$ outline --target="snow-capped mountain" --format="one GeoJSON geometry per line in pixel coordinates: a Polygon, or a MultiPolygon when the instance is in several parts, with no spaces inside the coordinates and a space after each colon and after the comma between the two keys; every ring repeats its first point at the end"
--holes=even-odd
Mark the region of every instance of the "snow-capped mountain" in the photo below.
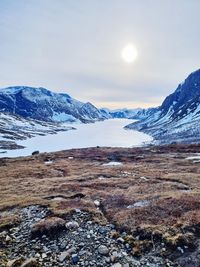
{"type": "Polygon", "coordinates": [[[110,113],[113,118],[125,118],[129,119],[132,118],[138,114],[138,112],[142,110],[143,109],[138,108],[134,109],[129,109],[123,108],[125,109],[121,109],[111,110],[110,113]]]}
{"type": "Polygon", "coordinates": [[[151,111],[153,109],[144,109],[140,108],[130,109],[125,108],[121,109],[111,110],[106,108],[102,108],[101,110],[100,108],[101,113],[108,118],[118,118],[135,119],[143,119],[147,117],[151,111]]]}
{"type": "Polygon", "coordinates": [[[95,106],[90,103],[83,103],[71,97],[67,94],[57,93],[52,92],[44,88],[38,88],[23,86],[14,86],[16,87],[11,87],[0,89],[0,111],[3,112],[10,112],[8,113],[19,115],[25,118],[30,118],[43,121],[52,121],[59,122],[69,121],[73,122],[76,121],[87,122],[91,122],[105,119],[106,118],[95,106]]]}
{"type": "Polygon", "coordinates": [[[200,131],[199,127],[200,123],[200,70],[197,70],[188,76],[183,83],[179,84],[175,92],[167,97],[159,108],[153,110],[151,114],[139,122],[134,123],[127,126],[126,128],[132,129],[136,129],[151,134],[157,140],[161,143],[184,142],[200,142],[200,131]]]}

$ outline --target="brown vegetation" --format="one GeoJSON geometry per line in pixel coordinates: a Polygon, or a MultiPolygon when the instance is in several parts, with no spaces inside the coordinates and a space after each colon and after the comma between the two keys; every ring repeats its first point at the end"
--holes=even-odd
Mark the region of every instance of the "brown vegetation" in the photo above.
{"type": "MultiPolygon", "coordinates": [[[[172,146],[120,149],[110,148],[94,148],[70,150],[53,153],[45,153],[29,157],[1,160],[0,175],[1,194],[0,199],[0,210],[3,211],[33,204],[47,205],[55,216],[65,217],[75,209],[88,210],[93,217],[103,222],[107,219],[117,225],[119,229],[131,231],[140,231],[146,228],[146,233],[150,232],[161,236],[168,245],[181,242],[181,233],[188,231],[196,235],[200,232],[200,163],[185,159],[200,150],[200,145],[181,146],[172,144],[172,146]],[[102,166],[109,161],[118,161],[124,164],[120,166],[102,166]],[[98,210],[94,203],[95,199],[101,202],[98,210]],[[142,201],[147,203],[143,206],[135,204],[142,201]],[[132,209],[127,207],[132,205],[132,209]],[[166,232],[170,235],[165,236],[166,232]]],[[[0,225],[2,222],[2,215],[0,216],[0,225]]],[[[147,248],[153,245],[148,243],[147,248]]],[[[144,245],[139,242],[138,246],[144,245]]]]}

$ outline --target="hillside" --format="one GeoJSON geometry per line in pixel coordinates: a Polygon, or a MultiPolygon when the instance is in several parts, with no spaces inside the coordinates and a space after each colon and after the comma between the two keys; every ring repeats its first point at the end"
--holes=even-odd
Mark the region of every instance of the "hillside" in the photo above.
{"type": "Polygon", "coordinates": [[[7,150],[20,149],[25,148],[22,146],[17,144],[17,141],[24,140],[37,136],[44,136],[48,134],[55,134],[61,131],[66,131],[70,130],[75,129],[74,127],[65,125],[60,123],[41,121],[34,120],[29,118],[30,119],[28,119],[15,115],[0,112],[0,149],[1,153],[7,150]]]}
{"type": "Polygon", "coordinates": [[[59,93],[55,93],[48,90],[44,88],[39,88],[23,86],[14,86],[16,87],[11,87],[0,89],[0,112],[6,112],[12,114],[21,116],[21,117],[34,119],[42,121],[61,122],[73,122],[77,121],[85,123],[92,122],[105,119],[105,117],[95,106],[88,102],[86,103],[81,102],[71,97],[67,94],[59,93]]]}
{"type": "Polygon", "coordinates": [[[178,86],[174,93],[173,93],[166,98],[160,107],[154,110],[153,113],[143,119],[139,122],[128,125],[126,128],[131,129],[136,129],[142,131],[151,135],[160,143],[170,143],[174,142],[195,143],[200,142],[200,132],[199,128],[200,120],[200,70],[197,70],[189,75],[185,80],[185,81],[178,86]]]}

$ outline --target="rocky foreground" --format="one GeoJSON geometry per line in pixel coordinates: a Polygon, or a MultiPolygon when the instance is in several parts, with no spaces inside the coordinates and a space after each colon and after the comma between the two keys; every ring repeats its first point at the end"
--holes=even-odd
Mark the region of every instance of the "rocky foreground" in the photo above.
{"type": "Polygon", "coordinates": [[[50,153],[45,153],[29,157],[24,157],[12,159],[5,158],[0,160],[0,179],[1,185],[0,208],[0,266],[20,267],[59,266],[91,266],[138,267],[142,266],[159,267],[169,266],[200,267],[200,180],[200,154],[196,153],[200,150],[198,145],[183,146],[173,145],[174,146],[152,147],[127,149],[101,148],[81,149],[50,153]]]}
{"type": "Polygon", "coordinates": [[[170,261],[159,256],[148,256],[138,260],[132,257],[130,253],[132,248],[127,239],[134,239],[125,232],[119,234],[116,230],[115,225],[111,224],[101,225],[92,221],[89,213],[83,211],[77,210],[68,220],[64,220],[58,217],[50,217],[47,219],[48,210],[39,206],[30,206],[21,210],[21,222],[17,227],[11,228],[9,232],[3,231],[1,234],[2,245],[6,247],[6,251],[2,255],[2,266],[69,266],[73,265],[78,266],[111,266],[115,267],[144,266],[174,266],[170,261]],[[9,257],[7,264],[3,264],[3,260],[7,260],[7,257],[9,257]]]}

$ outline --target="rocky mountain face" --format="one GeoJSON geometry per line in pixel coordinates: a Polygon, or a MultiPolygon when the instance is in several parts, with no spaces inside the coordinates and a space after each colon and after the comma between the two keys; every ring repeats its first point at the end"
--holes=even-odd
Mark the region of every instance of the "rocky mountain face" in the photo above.
{"type": "Polygon", "coordinates": [[[30,118],[43,121],[49,121],[60,122],[69,121],[71,122],[78,121],[86,123],[105,119],[106,118],[95,106],[90,103],[83,103],[69,96],[68,94],[54,93],[44,88],[38,88],[22,86],[17,86],[15,87],[10,87],[0,90],[0,111],[18,115],[26,118],[30,118]]]}
{"type": "Polygon", "coordinates": [[[164,101],[161,106],[151,111],[150,114],[140,121],[126,126],[126,128],[140,130],[152,135],[157,140],[161,143],[184,142],[188,143],[193,142],[200,142],[200,131],[199,127],[200,119],[200,70],[197,70],[188,76],[183,83],[179,84],[175,92],[168,96],[164,101]]]}

